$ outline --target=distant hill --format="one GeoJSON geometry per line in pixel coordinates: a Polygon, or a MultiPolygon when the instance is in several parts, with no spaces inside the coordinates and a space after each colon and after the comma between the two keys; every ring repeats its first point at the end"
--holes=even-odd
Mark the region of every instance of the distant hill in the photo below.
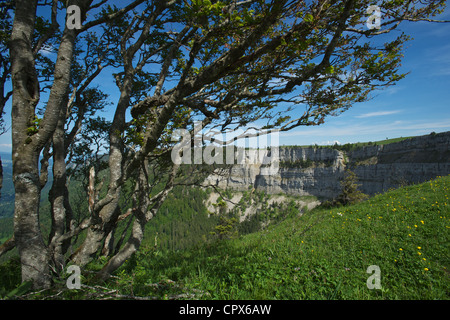
{"type": "Polygon", "coordinates": [[[223,189],[246,190],[251,186],[260,191],[275,194],[280,193],[304,196],[315,196],[322,200],[329,200],[335,198],[340,192],[340,182],[344,175],[346,170],[351,170],[357,175],[361,191],[369,195],[385,192],[390,189],[410,184],[423,182],[437,177],[450,174],[450,132],[441,132],[426,135],[380,142],[363,144],[364,143],[327,146],[292,147],[280,146],[279,151],[279,171],[275,165],[272,174],[267,174],[266,167],[256,163],[235,164],[230,168],[219,168],[207,178],[207,182],[223,189]]]}
{"type": "Polygon", "coordinates": [[[12,179],[12,157],[11,153],[0,152],[1,159],[3,168],[3,183],[1,191],[0,206],[0,218],[12,216],[14,211],[14,187],[12,179]]]}
{"type": "MultiPolygon", "coordinates": [[[[394,146],[389,149],[396,149],[395,145],[408,144],[408,141],[419,141],[423,140],[427,143],[431,142],[442,136],[449,137],[449,133],[439,133],[437,134],[433,132],[429,135],[418,137],[402,137],[372,142],[361,142],[350,144],[327,146],[282,146],[280,150],[283,150],[292,157],[292,149],[296,150],[305,149],[309,152],[313,149],[321,149],[316,152],[319,157],[328,154],[332,156],[317,162],[325,165],[324,170],[336,171],[330,162],[336,162],[335,155],[340,152],[355,153],[355,150],[383,150],[383,146],[387,151],[387,145],[394,146]]],[[[0,152],[0,156],[2,160],[3,168],[3,186],[1,190],[0,207],[0,219],[6,217],[12,217],[14,212],[14,187],[12,179],[12,158],[11,153],[0,152]]],[[[323,194],[332,194],[337,190],[338,182],[334,183],[329,183],[330,174],[325,171],[324,178],[326,183],[315,183],[315,185],[320,187],[320,191],[316,194],[309,192],[302,194],[302,190],[293,182],[295,186],[281,186],[278,188],[272,187],[279,192],[290,193],[289,190],[293,190],[300,195],[307,195],[312,194],[316,196],[323,196],[323,194]]],[[[290,169],[295,171],[300,164],[304,167],[304,163],[298,163],[292,159],[287,159],[290,161],[283,161],[280,165],[288,175],[290,169]],[[287,168],[285,167],[293,167],[294,168],[287,168]]],[[[44,189],[42,193],[42,199],[47,200],[48,191],[51,186],[51,170],[52,162],[50,158],[49,171],[49,181],[44,189]]],[[[271,191],[263,187],[265,183],[271,187],[271,183],[264,181],[261,177],[253,183],[255,187],[258,183],[266,193],[271,191]]],[[[380,186],[384,186],[384,182],[379,179],[377,188],[371,188],[377,191],[381,191],[380,186]]],[[[419,182],[433,178],[437,175],[431,176],[426,175],[426,178],[415,182],[419,182]]],[[[432,154],[426,150],[422,150],[426,158],[432,154]]],[[[366,178],[361,173],[360,179],[362,183],[366,178]]],[[[413,167],[411,170],[413,177],[417,176],[413,167]]],[[[367,160],[367,164],[371,164],[368,160],[374,160],[370,156],[367,160]]],[[[366,193],[374,193],[367,190],[362,190],[366,193]]],[[[360,159],[358,159],[359,163],[366,164],[360,159]]],[[[369,166],[360,166],[365,170],[369,166]]],[[[244,184],[243,189],[246,190],[248,186],[244,184]]],[[[428,173],[434,170],[424,170],[428,173]]],[[[283,177],[283,181],[290,180],[283,177]]],[[[374,177],[369,177],[368,179],[374,180],[374,177]]],[[[424,146],[415,146],[419,149],[424,146]]],[[[408,162],[411,158],[406,157],[408,162]]],[[[369,185],[365,182],[364,186],[369,185]]],[[[403,179],[402,176],[397,179],[403,179]]],[[[224,186],[219,184],[220,188],[224,186]]],[[[309,168],[312,170],[316,168],[309,168]]],[[[443,172],[446,170],[440,170],[443,172]]],[[[315,179],[309,179],[312,181],[315,179]]],[[[302,158],[301,160],[306,160],[302,158]]]]}

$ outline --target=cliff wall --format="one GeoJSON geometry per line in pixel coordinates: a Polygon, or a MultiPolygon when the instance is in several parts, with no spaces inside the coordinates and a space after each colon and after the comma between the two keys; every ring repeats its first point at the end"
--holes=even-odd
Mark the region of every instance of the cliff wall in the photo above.
{"type": "Polygon", "coordinates": [[[313,195],[323,199],[332,199],[340,193],[340,182],[347,168],[356,173],[359,179],[360,189],[365,193],[371,195],[404,185],[423,182],[441,176],[450,174],[450,132],[434,134],[407,139],[396,143],[366,146],[347,151],[340,150],[330,147],[313,148],[293,147],[280,147],[279,152],[279,169],[277,173],[269,175],[260,173],[263,168],[258,164],[237,165],[220,169],[208,177],[206,182],[224,188],[231,188],[237,190],[245,190],[252,186],[257,189],[273,194],[282,193],[297,195],[313,195]]]}

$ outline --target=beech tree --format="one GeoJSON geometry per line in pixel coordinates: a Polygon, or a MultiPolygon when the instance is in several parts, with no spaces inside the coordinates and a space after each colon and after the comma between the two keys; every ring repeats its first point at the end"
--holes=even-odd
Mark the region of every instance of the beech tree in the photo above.
{"type": "MultiPolygon", "coordinates": [[[[315,1],[285,0],[210,0],[134,1],[121,9],[110,5],[106,0],[52,1],[16,0],[10,43],[12,90],[13,175],[15,188],[14,242],[21,259],[23,281],[32,281],[34,289],[51,287],[53,275],[61,272],[68,262],[83,266],[101,254],[108,258],[98,276],[103,281],[138,250],[143,238],[146,224],[155,216],[172,188],[177,184],[188,185],[201,183],[193,165],[189,175],[169,158],[175,144],[171,139],[174,131],[181,128],[195,133],[195,121],[201,120],[205,128],[225,132],[247,127],[259,120],[259,135],[273,130],[286,131],[300,126],[321,125],[328,116],[338,115],[358,102],[367,101],[374,90],[395,84],[406,75],[399,72],[403,45],[409,36],[401,32],[392,33],[404,21],[430,21],[445,8],[445,1],[378,1],[380,24],[366,24],[372,13],[366,11],[374,3],[364,0],[319,0],[315,1]],[[114,113],[104,144],[107,151],[106,180],[95,179],[96,170],[89,169],[90,181],[86,197],[88,212],[82,221],[72,216],[68,196],[66,168],[83,127],[96,111],[85,107],[89,94],[88,87],[106,66],[114,67],[113,79],[120,94],[114,105],[114,113]],[[59,29],[60,35],[48,101],[41,106],[36,53],[59,29]],[[44,161],[39,173],[38,159],[41,153],[46,160],[53,156],[52,222],[50,239],[45,240],[39,226],[39,199],[47,168],[44,161]],[[34,45],[31,40],[37,31],[38,5],[50,6],[51,15],[48,29],[34,45]],[[59,25],[57,15],[73,5],[80,9],[81,19],[79,26],[59,25]],[[77,42],[81,46],[85,64],[81,73],[74,68],[77,42]],[[121,223],[127,223],[131,229],[129,237],[115,240],[115,232],[121,223]],[[81,245],[71,252],[67,250],[82,231],[86,236],[81,245]],[[127,191],[130,196],[125,206],[119,200],[127,191]],[[36,116],[41,109],[42,119],[36,116]]],[[[93,105],[106,100],[101,95],[93,98],[93,105]]],[[[90,160],[85,163],[90,169],[94,162],[90,160]]],[[[93,151],[87,146],[85,153],[93,151]]]]}
{"type": "MultiPolygon", "coordinates": [[[[58,167],[59,159],[65,159],[60,150],[65,148],[61,133],[67,113],[69,101],[69,89],[72,64],[76,39],[80,33],[109,19],[119,17],[142,1],[136,1],[122,10],[86,23],[83,28],[77,29],[64,25],[58,49],[49,96],[41,121],[37,122],[36,110],[40,99],[40,89],[36,66],[36,53],[60,27],[57,18],[60,2],[55,0],[50,2],[51,8],[51,26],[36,43],[31,43],[37,26],[37,11],[38,1],[15,1],[14,21],[9,42],[13,91],[11,119],[12,123],[12,142],[13,178],[15,190],[14,243],[19,252],[22,268],[22,281],[32,281],[34,288],[50,287],[51,283],[51,266],[55,264],[53,252],[59,252],[64,242],[58,240],[61,236],[61,224],[65,214],[65,210],[52,210],[52,232],[56,235],[49,243],[45,243],[39,225],[40,190],[46,181],[44,172],[42,180],[39,171],[38,160],[41,153],[51,140],[55,163],[54,172],[56,187],[55,191],[64,193],[59,178],[64,179],[65,166],[58,167]]],[[[81,11],[80,21],[84,21],[89,10],[105,2],[105,0],[94,6],[90,0],[84,1],[66,1],[65,6],[76,5],[81,11]]],[[[38,2],[43,6],[47,3],[38,2]]]]}

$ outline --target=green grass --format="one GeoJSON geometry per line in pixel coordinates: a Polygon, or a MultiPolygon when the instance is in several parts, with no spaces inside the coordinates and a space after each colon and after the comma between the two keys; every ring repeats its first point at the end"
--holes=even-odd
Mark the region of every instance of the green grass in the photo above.
{"type": "Polygon", "coordinates": [[[382,140],[372,142],[372,141],[368,142],[364,142],[348,143],[344,145],[336,145],[338,146],[332,145],[284,145],[281,147],[288,148],[294,148],[298,147],[305,148],[313,148],[317,146],[317,147],[324,148],[333,148],[337,147],[338,149],[341,148],[346,145],[348,146],[348,149],[355,149],[361,147],[373,145],[382,145],[400,142],[407,139],[415,138],[415,136],[408,136],[410,137],[405,137],[389,138],[382,140]]]}
{"type": "MultiPolygon", "coordinates": [[[[95,261],[82,270],[82,284],[87,285],[80,290],[67,290],[63,293],[43,292],[31,298],[44,299],[48,296],[69,299],[95,299],[109,297],[113,291],[113,298],[148,297],[160,299],[344,299],[449,299],[450,286],[449,271],[449,233],[450,229],[449,214],[450,175],[418,185],[409,186],[378,195],[356,205],[330,209],[318,208],[301,214],[293,213],[284,220],[263,230],[233,239],[207,242],[188,249],[173,251],[159,251],[151,247],[143,248],[117,271],[110,281],[100,284],[93,279],[93,272],[101,267],[104,261],[95,261]],[[370,265],[379,266],[381,273],[381,289],[369,289],[366,282],[371,275],[365,272],[370,265]]],[[[0,296],[6,295],[20,279],[20,272],[17,260],[0,266],[4,289],[0,289],[0,296]]],[[[65,279],[61,279],[61,286],[64,287],[65,279]]]]}
{"type": "Polygon", "coordinates": [[[166,298],[174,294],[194,292],[203,294],[194,297],[209,299],[448,299],[450,286],[449,279],[449,203],[450,175],[423,184],[397,189],[352,206],[329,209],[316,209],[299,216],[292,216],[280,223],[265,230],[235,239],[205,244],[192,249],[174,252],[161,252],[150,249],[142,251],[121,268],[115,280],[108,284],[123,293],[166,298]],[[370,265],[378,265],[381,271],[381,289],[367,289],[367,280],[371,274],[365,272],[370,265]]]}
{"type": "Polygon", "coordinates": [[[362,142],[354,143],[355,147],[361,147],[371,145],[382,145],[400,142],[407,139],[413,138],[415,137],[397,137],[399,138],[394,138],[388,139],[372,142],[362,142]]]}

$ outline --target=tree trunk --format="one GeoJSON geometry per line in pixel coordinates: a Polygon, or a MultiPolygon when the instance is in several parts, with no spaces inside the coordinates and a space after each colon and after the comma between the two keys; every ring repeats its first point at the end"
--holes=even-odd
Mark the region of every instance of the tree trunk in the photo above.
{"type": "Polygon", "coordinates": [[[135,219],[133,223],[132,232],[127,242],[108,262],[102,269],[97,276],[101,280],[107,280],[113,271],[114,272],[118,268],[138,250],[143,239],[145,227],[147,220],[143,213],[135,214],[135,219]]]}
{"type": "Polygon", "coordinates": [[[72,255],[71,259],[76,265],[83,266],[91,261],[102,247],[107,236],[115,226],[117,218],[120,214],[120,210],[118,210],[118,206],[121,189],[121,183],[123,176],[122,164],[123,156],[123,143],[120,134],[124,130],[125,122],[125,113],[130,101],[131,83],[132,76],[128,76],[124,81],[116,111],[110,131],[109,135],[110,139],[109,166],[110,180],[106,197],[111,199],[108,203],[101,208],[98,216],[101,222],[90,227],[87,233],[86,239],[76,252],[72,255]]]}
{"type": "Polygon", "coordinates": [[[134,220],[130,236],[127,242],[108,262],[98,274],[97,277],[102,280],[106,280],[112,272],[113,272],[135,253],[139,248],[144,236],[145,225],[153,216],[151,212],[147,212],[149,203],[147,188],[148,181],[146,181],[145,176],[142,171],[140,171],[139,178],[135,186],[135,193],[133,201],[135,207],[132,211],[135,219],[134,220]],[[139,194],[139,198],[138,200],[137,194],[139,194]]]}
{"type": "MultiPolygon", "coordinates": [[[[161,192],[151,199],[148,198],[148,182],[144,173],[145,167],[140,169],[139,180],[136,184],[135,193],[139,193],[139,198],[135,202],[136,207],[133,211],[135,220],[134,220],[131,234],[127,242],[108,262],[97,275],[98,278],[104,281],[139,249],[144,236],[145,226],[156,214],[172,189],[173,187],[173,182],[179,167],[178,165],[173,165],[170,175],[165,187],[161,192]]],[[[145,166],[149,165],[145,160],[145,166]]]]}
{"type": "MultiPolygon", "coordinates": [[[[55,64],[54,79],[44,116],[39,125],[35,123],[35,109],[39,101],[39,85],[35,67],[35,62],[31,42],[33,35],[35,24],[37,0],[17,0],[14,20],[10,44],[11,70],[13,90],[12,113],[11,111],[12,125],[13,178],[15,190],[14,239],[20,255],[22,270],[22,281],[32,281],[34,290],[50,287],[51,281],[49,263],[50,255],[47,245],[44,243],[39,225],[39,211],[41,188],[38,163],[40,153],[54,133],[61,112],[65,114],[67,105],[67,97],[76,31],[65,28],[58,51],[57,60],[55,64]]],[[[84,7],[90,2],[85,0],[84,7]]]]}
{"type": "Polygon", "coordinates": [[[23,155],[21,161],[13,160],[13,171],[15,191],[14,239],[19,252],[22,269],[22,281],[32,281],[34,289],[47,288],[51,285],[50,271],[48,261],[49,259],[48,250],[43,240],[39,224],[40,186],[39,176],[37,173],[37,158],[36,154],[29,155],[26,164],[23,155]],[[24,167],[30,168],[29,172],[21,172],[24,167]]]}
{"type": "Polygon", "coordinates": [[[33,121],[35,116],[34,110],[39,100],[39,87],[31,45],[31,39],[33,34],[37,1],[31,1],[17,0],[16,9],[11,38],[10,49],[13,90],[12,111],[12,141],[13,179],[15,191],[14,239],[19,252],[22,268],[22,281],[32,281],[34,288],[48,288],[51,284],[48,262],[48,251],[42,237],[39,225],[40,183],[38,167],[39,152],[33,142],[35,129],[33,121]]]}
{"type": "Polygon", "coordinates": [[[53,135],[53,182],[52,187],[49,193],[49,199],[51,206],[51,221],[52,219],[51,229],[49,237],[49,243],[51,244],[52,252],[51,251],[54,267],[55,265],[56,270],[61,271],[64,269],[64,255],[62,243],[57,243],[57,239],[66,231],[65,225],[66,221],[66,203],[65,199],[68,195],[66,192],[66,171],[64,137],[64,132],[65,114],[61,113],[58,124],[53,135]]]}

